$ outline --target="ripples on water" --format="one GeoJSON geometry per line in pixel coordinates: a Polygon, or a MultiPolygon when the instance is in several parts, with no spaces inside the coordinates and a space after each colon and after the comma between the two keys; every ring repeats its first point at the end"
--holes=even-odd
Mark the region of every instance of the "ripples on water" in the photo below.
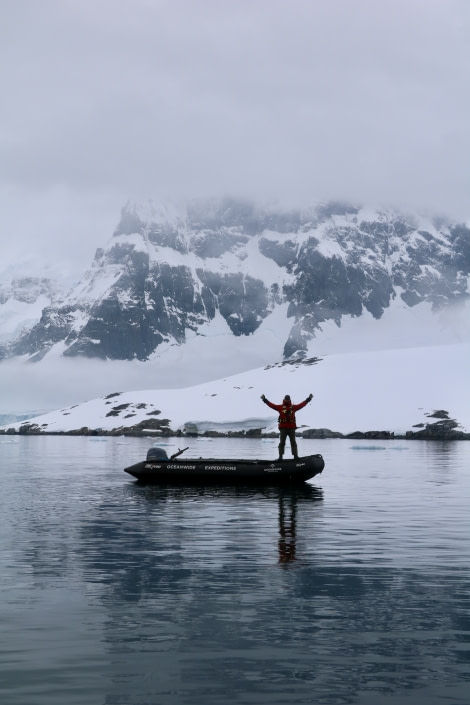
{"type": "MultiPolygon", "coordinates": [[[[0,642],[0,703],[7,705],[155,705],[330,703],[462,705],[470,700],[469,532],[470,447],[464,443],[387,442],[375,445],[344,441],[301,441],[303,452],[322,452],[326,461],[325,472],[300,489],[140,487],[121,470],[144,457],[149,439],[29,438],[0,438],[2,488],[0,642]]],[[[275,441],[191,441],[186,457],[273,457],[275,441]]],[[[178,448],[169,442],[169,453],[178,448]]]]}

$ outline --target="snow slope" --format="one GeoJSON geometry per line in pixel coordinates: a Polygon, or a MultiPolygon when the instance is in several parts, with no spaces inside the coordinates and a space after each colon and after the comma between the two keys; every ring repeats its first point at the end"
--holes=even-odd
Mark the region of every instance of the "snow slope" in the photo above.
{"type": "MultiPolygon", "coordinates": [[[[264,427],[266,432],[277,429],[276,416],[259,400],[262,393],[275,402],[280,401],[285,393],[290,393],[295,403],[302,400],[311,392],[315,395],[312,403],[298,413],[298,427],[326,428],[346,434],[355,431],[384,430],[402,434],[417,424],[430,422],[426,415],[442,408],[461,424],[460,429],[469,432],[470,420],[468,361],[470,357],[470,342],[453,345],[386,350],[327,355],[316,362],[291,364],[279,363],[185,388],[143,390],[98,398],[28,420],[48,431],[69,431],[84,427],[107,430],[134,425],[146,419],[168,419],[171,430],[182,429],[186,423],[194,423],[204,429],[232,430],[264,427]]],[[[7,426],[18,429],[21,423],[7,426]]]]}
{"type": "MultiPolygon", "coordinates": [[[[282,358],[283,344],[291,324],[286,315],[286,304],[277,308],[262,323],[256,332],[249,336],[233,336],[222,316],[218,315],[197,333],[188,332],[186,344],[166,343],[147,361],[103,361],[80,358],[69,359],[62,357],[63,343],[58,343],[42,361],[33,364],[21,359],[3,361],[0,365],[0,414],[24,414],[29,412],[48,411],[108,394],[116,390],[125,391],[140,389],[184,389],[252,370],[255,377],[258,369],[282,358]]],[[[406,358],[405,348],[421,348],[422,360],[441,356],[443,351],[461,343],[470,344],[470,302],[436,313],[426,301],[411,308],[397,297],[379,321],[366,311],[361,317],[343,316],[340,328],[332,320],[321,324],[322,329],[308,345],[308,357],[339,355],[342,360],[352,359],[341,353],[371,353],[375,366],[389,350],[402,350],[401,355],[406,358]],[[437,347],[437,351],[424,351],[427,346],[437,347]]],[[[469,373],[465,368],[456,372],[461,375],[460,386],[464,386],[469,373]]],[[[434,373],[428,381],[431,386],[439,382],[434,373]]]]}

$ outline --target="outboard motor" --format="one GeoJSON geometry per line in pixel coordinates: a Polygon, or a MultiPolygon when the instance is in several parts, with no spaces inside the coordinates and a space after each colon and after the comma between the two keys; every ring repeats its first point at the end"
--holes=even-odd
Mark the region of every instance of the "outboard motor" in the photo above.
{"type": "Polygon", "coordinates": [[[167,454],[164,448],[154,446],[148,450],[147,455],[147,460],[168,460],[167,454]]]}

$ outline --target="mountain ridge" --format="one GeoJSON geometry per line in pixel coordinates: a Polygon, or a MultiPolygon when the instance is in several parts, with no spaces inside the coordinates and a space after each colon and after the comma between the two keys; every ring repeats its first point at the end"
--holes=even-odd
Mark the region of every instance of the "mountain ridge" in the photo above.
{"type": "Polygon", "coordinates": [[[123,208],[118,226],[107,245],[97,249],[93,263],[77,284],[60,302],[51,301],[42,311],[40,320],[14,339],[2,344],[0,359],[20,357],[38,361],[50,355],[108,360],[147,361],[170,346],[185,346],[189,336],[202,334],[220,316],[233,339],[257,336],[276,311],[284,311],[286,329],[280,350],[272,358],[293,359],[312,355],[324,329],[369,314],[378,322],[395,300],[410,309],[426,303],[436,315],[453,307],[466,306],[469,298],[470,250],[470,231],[463,223],[333,202],[303,209],[270,208],[230,198],[208,201],[194,201],[178,207],[129,204],[123,208]]]}

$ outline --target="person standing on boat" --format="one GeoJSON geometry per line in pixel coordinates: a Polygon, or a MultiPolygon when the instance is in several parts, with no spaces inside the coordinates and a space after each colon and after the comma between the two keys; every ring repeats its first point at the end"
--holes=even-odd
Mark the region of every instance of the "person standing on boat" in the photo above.
{"type": "Polygon", "coordinates": [[[306,406],[314,396],[311,394],[302,402],[298,404],[292,404],[290,395],[286,394],[282,403],[278,405],[271,402],[262,393],[261,397],[262,401],[271,408],[279,412],[279,429],[280,433],[279,454],[279,460],[282,460],[285,448],[286,438],[289,437],[291,449],[294,459],[298,459],[298,453],[295,432],[297,427],[296,425],[295,412],[306,406]]]}

